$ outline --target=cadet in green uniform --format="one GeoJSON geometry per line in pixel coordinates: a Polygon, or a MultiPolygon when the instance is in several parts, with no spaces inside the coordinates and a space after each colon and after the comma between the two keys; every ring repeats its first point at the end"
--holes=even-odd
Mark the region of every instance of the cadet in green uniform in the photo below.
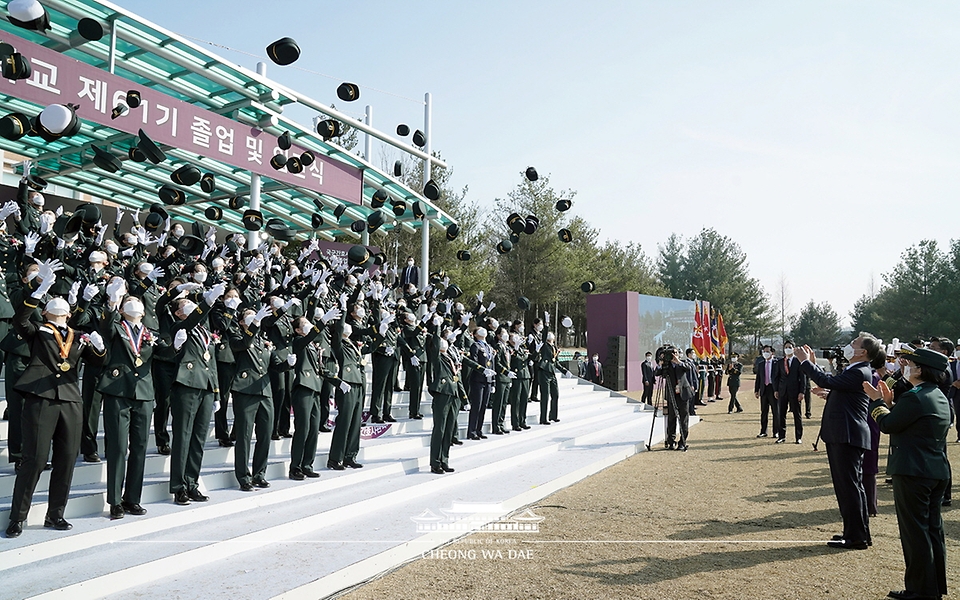
{"type": "MultiPolygon", "coordinates": [[[[382,423],[387,420],[394,421],[391,414],[392,406],[393,384],[396,379],[400,361],[400,353],[397,347],[397,339],[401,330],[399,324],[391,323],[385,333],[382,341],[373,354],[373,378],[370,409],[371,423],[382,423]]],[[[388,318],[393,319],[393,315],[388,310],[381,310],[381,323],[388,318]]]]}
{"type": "Polygon", "coordinates": [[[530,357],[527,347],[523,342],[522,333],[514,333],[509,337],[512,348],[511,360],[510,364],[512,372],[517,376],[512,382],[509,399],[511,410],[511,423],[513,432],[531,428],[526,423],[526,418],[530,384],[531,380],[529,367],[530,357]]]}
{"type": "Polygon", "coordinates": [[[439,355],[433,365],[434,377],[429,388],[432,395],[433,426],[430,445],[430,456],[431,472],[437,474],[455,471],[449,465],[449,450],[453,436],[451,430],[456,428],[459,409],[458,399],[466,394],[460,376],[460,367],[457,355],[449,352],[449,342],[445,339],[439,339],[439,355]]]}
{"type": "Polygon", "coordinates": [[[871,399],[870,412],[882,432],[890,434],[890,451],[886,473],[892,477],[895,504],[905,565],[904,590],[890,592],[889,596],[898,599],[937,599],[947,593],[945,546],[940,504],[950,475],[946,454],[946,439],[950,426],[950,414],[947,399],[937,385],[949,365],[947,357],[932,350],[921,348],[901,350],[901,372],[915,387],[901,395],[894,405],[892,391],[881,381],[879,390],[867,382],[862,383],[864,390],[871,399]]]}
{"type": "Polygon", "coordinates": [[[493,368],[496,374],[495,381],[495,387],[491,395],[492,415],[491,432],[496,435],[501,435],[510,432],[504,428],[505,409],[509,401],[512,380],[517,379],[517,374],[511,370],[512,349],[509,345],[509,335],[505,327],[496,327],[495,359],[493,368]]]}

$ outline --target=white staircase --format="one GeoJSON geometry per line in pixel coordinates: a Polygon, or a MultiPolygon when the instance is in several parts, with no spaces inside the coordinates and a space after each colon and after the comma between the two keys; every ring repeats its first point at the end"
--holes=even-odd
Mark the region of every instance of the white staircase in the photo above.
{"type": "MultiPolygon", "coordinates": [[[[466,440],[467,410],[459,414],[461,446],[451,448],[450,463],[455,473],[432,475],[429,463],[430,393],[424,392],[421,410],[424,420],[407,420],[407,392],[394,393],[393,415],[399,422],[364,430],[379,437],[362,440],[358,460],[366,467],[336,472],[325,468],[331,434],[322,432],[315,466],[322,477],[299,482],[288,480],[290,440],[273,441],[267,477],[272,488],[241,493],[233,472],[233,448],[219,448],[210,428],[200,485],[211,501],[183,507],[173,504],[168,488],[169,457],[156,454],[151,433],[142,503],[148,514],[110,522],[105,489],[106,463],[78,463],[65,516],[75,526],[71,532],[58,532],[42,528],[49,472],[43,474],[22,537],[0,540],[0,598],[154,598],[160,592],[167,598],[322,598],[357,584],[464,534],[462,521],[430,529],[430,525],[412,519],[425,514],[442,515],[457,503],[484,504],[470,520],[488,522],[509,514],[643,449],[650,431],[652,411],[623,396],[576,379],[560,379],[559,423],[539,426],[539,404],[529,404],[527,423],[532,429],[477,441],[466,440]]],[[[0,527],[6,527],[14,479],[13,465],[7,463],[6,422],[0,422],[0,527]]],[[[661,424],[654,428],[654,443],[663,441],[661,424]]]]}

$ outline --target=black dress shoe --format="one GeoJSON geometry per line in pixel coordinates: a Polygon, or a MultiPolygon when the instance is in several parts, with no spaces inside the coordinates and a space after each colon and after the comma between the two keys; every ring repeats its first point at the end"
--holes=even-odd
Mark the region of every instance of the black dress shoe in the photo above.
{"type": "Polygon", "coordinates": [[[209,499],[209,497],[200,493],[197,488],[187,491],[187,495],[190,500],[198,502],[207,502],[209,499]]]}
{"type": "Polygon", "coordinates": [[[228,448],[232,447],[236,444],[228,439],[222,439],[217,441],[220,447],[228,448]]]}
{"type": "Polygon", "coordinates": [[[539,424],[542,425],[550,425],[551,423],[547,421],[540,421],[539,424]]]}
{"type": "Polygon", "coordinates": [[[437,466],[433,466],[432,468],[431,466],[431,473],[436,474],[445,474],[445,472],[441,467],[437,466]]]}
{"type": "Polygon", "coordinates": [[[485,435],[481,433],[476,435],[479,437],[477,438],[482,439],[487,439],[488,436],[485,435]]]}
{"type": "Polygon", "coordinates": [[[323,425],[321,425],[319,429],[320,432],[325,433],[331,432],[333,430],[323,425]]]}
{"type": "Polygon", "coordinates": [[[474,440],[478,441],[480,438],[475,434],[471,434],[473,433],[469,434],[468,434],[467,438],[470,440],[474,440]]]}
{"type": "Polygon", "coordinates": [[[517,428],[512,428],[512,431],[514,431],[518,432],[522,430],[520,427],[515,427],[517,428]]]}
{"type": "Polygon", "coordinates": [[[510,430],[501,429],[500,432],[502,434],[509,434],[510,432],[510,430]]]}
{"type": "Polygon", "coordinates": [[[927,596],[906,590],[895,591],[891,590],[887,596],[896,600],[940,600],[943,596],[927,596]]]}
{"type": "Polygon", "coordinates": [[[775,442],[775,444],[781,444],[785,443],[785,438],[778,438],[775,442]]]}
{"type": "Polygon", "coordinates": [[[525,430],[528,430],[532,428],[528,425],[524,424],[525,425],[521,425],[521,428],[525,430]]]}
{"type": "Polygon", "coordinates": [[[15,538],[20,536],[22,532],[22,521],[11,521],[5,531],[6,538],[15,538]]]}
{"type": "Polygon", "coordinates": [[[380,424],[384,423],[384,419],[380,417],[372,417],[370,421],[371,423],[380,424]]]}
{"type": "Polygon", "coordinates": [[[52,520],[48,517],[45,517],[44,524],[44,528],[52,528],[59,531],[64,531],[72,529],[72,524],[71,524],[61,517],[54,520],[52,520]]]}
{"type": "Polygon", "coordinates": [[[186,491],[187,490],[181,490],[177,492],[176,491],[174,499],[175,503],[179,505],[187,505],[191,504],[190,499],[186,491]]]}
{"type": "Polygon", "coordinates": [[[385,416],[384,415],[383,419],[385,422],[389,422],[391,423],[396,422],[396,419],[389,415],[385,416]]]}
{"type": "Polygon", "coordinates": [[[764,438],[768,437],[767,433],[762,432],[755,437],[759,438],[764,438]]]}
{"type": "Polygon", "coordinates": [[[306,478],[303,472],[299,469],[291,469],[288,475],[289,479],[297,481],[302,481],[306,478]]]}
{"type": "Polygon", "coordinates": [[[319,478],[320,476],[321,475],[312,469],[302,469],[303,474],[308,478],[319,478]]]}
{"type": "Polygon", "coordinates": [[[293,435],[288,432],[280,434],[282,438],[289,439],[293,437],[293,435]]]}
{"type": "Polygon", "coordinates": [[[280,435],[275,433],[271,435],[271,439],[274,441],[278,441],[282,438],[281,437],[280,435]]]}
{"type": "Polygon", "coordinates": [[[240,488],[240,491],[249,492],[254,491],[254,486],[249,482],[245,481],[240,484],[239,490],[240,488]]]}
{"type": "Polygon", "coordinates": [[[556,422],[560,422],[560,419],[558,418],[554,418],[549,420],[552,420],[550,421],[556,422]]]}
{"type": "Polygon", "coordinates": [[[498,430],[494,430],[490,433],[493,435],[504,435],[504,431],[498,430]]]}
{"type": "Polygon", "coordinates": [[[445,464],[442,464],[441,467],[445,472],[453,472],[456,470],[455,469],[445,464]]]}
{"type": "Polygon", "coordinates": [[[686,452],[689,448],[688,444],[682,443],[677,445],[676,450],[686,452]]]}
{"type": "Polygon", "coordinates": [[[664,446],[666,450],[672,450],[675,448],[675,444],[672,442],[666,442],[664,446]]]}
{"type": "Polygon", "coordinates": [[[736,411],[737,413],[741,413],[744,412],[742,408],[738,408],[736,411]]]}
{"type": "Polygon", "coordinates": [[[462,441],[456,438],[454,438],[451,442],[452,445],[462,445],[463,443],[462,441]]]}
{"type": "Polygon", "coordinates": [[[90,454],[83,454],[83,461],[87,463],[97,463],[101,462],[100,457],[95,452],[90,454]]]}
{"type": "Polygon", "coordinates": [[[110,520],[122,519],[124,516],[124,511],[121,505],[118,504],[110,506],[110,520]]]}
{"type": "Polygon", "coordinates": [[[952,500],[950,499],[943,499],[941,503],[941,506],[950,507],[952,504],[952,500]]]}
{"type": "Polygon", "coordinates": [[[356,469],[363,468],[363,465],[357,462],[353,459],[345,459],[342,466],[356,469]]]}
{"type": "Polygon", "coordinates": [[[344,465],[340,463],[333,462],[328,460],[326,467],[329,469],[341,471],[345,469],[344,465]]]}
{"type": "Polygon", "coordinates": [[[420,415],[413,415],[409,417],[412,420],[422,420],[424,416],[420,415]]]}
{"type": "Polygon", "coordinates": [[[132,504],[125,501],[121,502],[121,506],[126,513],[136,516],[140,516],[145,515],[147,511],[139,504],[132,504]]]}
{"type": "Polygon", "coordinates": [[[265,489],[270,487],[270,483],[261,476],[255,476],[252,481],[252,484],[256,487],[265,489]]]}
{"type": "Polygon", "coordinates": [[[832,548],[840,549],[859,550],[865,550],[869,547],[866,541],[853,541],[842,539],[838,540],[832,540],[827,542],[827,545],[832,548]]]}
{"type": "Polygon", "coordinates": [[[158,453],[161,455],[169,455],[171,454],[171,450],[169,445],[165,444],[158,446],[158,453]]]}

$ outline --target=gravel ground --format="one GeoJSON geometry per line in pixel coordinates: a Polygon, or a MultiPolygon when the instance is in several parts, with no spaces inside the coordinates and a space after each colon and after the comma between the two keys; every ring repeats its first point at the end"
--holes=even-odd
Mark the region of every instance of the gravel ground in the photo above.
{"type": "MultiPolygon", "coordinates": [[[[792,424],[788,424],[788,443],[775,446],[769,438],[757,439],[759,406],[751,394],[739,393],[745,413],[726,414],[726,400],[699,409],[703,421],[691,429],[689,452],[669,452],[658,448],[637,455],[544,499],[530,508],[544,518],[538,534],[522,538],[492,534],[473,534],[443,548],[472,558],[416,560],[344,596],[357,599],[420,598],[617,598],[684,599],[690,598],[883,599],[890,589],[903,589],[903,561],[891,488],[882,481],[888,436],[881,436],[878,517],[870,519],[874,545],[866,551],[839,551],[828,548],[824,542],[842,529],[824,450],[811,451],[820,422],[817,417],[805,421],[804,444],[793,444],[792,424]]],[[[960,599],[960,508],[944,508],[949,596],[960,599]]],[[[949,452],[952,465],[960,465],[960,446],[951,430],[949,452]]],[[[814,397],[814,416],[822,412],[822,400],[814,397]]],[[[753,381],[745,377],[743,390],[752,390],[753,381]]]]}

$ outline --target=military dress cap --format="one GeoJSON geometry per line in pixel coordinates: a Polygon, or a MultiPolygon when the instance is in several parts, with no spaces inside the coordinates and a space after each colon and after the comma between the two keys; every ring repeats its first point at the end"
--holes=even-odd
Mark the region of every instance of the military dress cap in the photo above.
{"type": "Polygon", "coordinates": [[[459,298],[463,293],[461,288],[454,284],[452,284],[444,290],[444,298],[451,300],[459,298]]]}
{"type": "Polygon", "coordinates": [[[340,122],[332,119],[328,119],[320,122],[317,126],[318,134],[326,141],[332,138],[341,136],[343,132],[343,127],[340,122]]]}
{"type": "Polygon", "coordinates": [[[257,231],[262,228],[264,223],[262,213],[258,210],[249,209],[244,212],[242,219],[242,222],[245,228],[249,231],[257,231]]]}
{"type": "Polygon", "coordinates": [[[72,104],[55,104],[47,107],[34,119],[33,129],[44,141],[53,142],[63,138],[73,136],[80,131],[81,123],[75,112],[80,106],[72,104]]]}
{"type": "Polygon", "coordinates": [[[401,177],[402,175],[403,170],[402,165],[402,161],[398,160],[394,162],[393,172],[395,177],[401,177]]]}
{"type": "Polygon", "coordinates": [[[76,208],[75,213],[80,215],[83,224],[89,226],[96,225],[101,219],[101,212],[98,205],[91,203],[83,203],[76,208]]]}
{"type": "Polygon", "coordinates": [[[128,158],[134,162],[139,163],[144,163],[147,159],[146,155],[136,146],[131,146],[128,150],[128,158]]]}
{"type": "Polygon", "coordinates": [[[531,235],[535,233],[539,227],[540,223],[539,218],[534,215],[528,215],[526,219],[525,228],[524,230],[527,235],[531,235]]]}
{"type": "Polygon", "coordinates": [[[27,186],[33,190],[38,191],[43,191],[47,187],[48,183],[42,178],[40,176],[31,174],[26,177],[26,182],[27,186]]]}
{"type": "Polygon", "coordinates": [[[562,199],[557,201],[555,205],[555,209],[560,212],[564,212],[570,209],[572,205],[571,200],[567,199],[562,199]]]}
{"type": "Polygon", "coordinates": [[[77,32],[87,41],[99,41],[104,36],[105,32],[103,25],[95,19],[84,17],[79,20],[77,24],[77,32]]]}
{"type": "Polygon", "coordinates": [[[291,133],[288,131],[286,131],[278,137],[277,140],[278,147],[283,150],[289,150],[292,144],[291,133]]]}
{"type": "Polygon", "coordinates": [[[592,281],[586,281],[581,284],[581,289],[584,293],[588,293],[593,292],[596,288],[596,284],[592,281]]]}
{"type": "Polygon", "coordinates": [[[229,208],[234,210],[238,210],[243,207],[246,203],[245,198],[241,196],[234,196],[229,199],[228,204],[229,208]]]}
{"type": "Polygon", "coordinates": [[[151,213],[155,213],[159,215],[164,220],[168,218],[170,214],[166,210],[160,203],[155,203],[150,206],[149,211],[151,213]]]}
{"type": "Polygon", "coordinates": [[[377,209],[382,207],[389,200],[389,196],[385,190],[379,188],[373,195],[371,199],[371,207],[377,209]]]}
{"type": "Polygon", "coordinates": [[[11,141],[17,141],[26,135],[32,130],[33,124],[28,116],[19,112],[15,112],[7,115],[0,119],[0,136],[11,141]]]}
{"type": "Polygon", "coordinates": [[[376,210],[367,215],[367,222],[370,230],[372,231],[378,228],[384,224],[384,219],[383,214],[380,210],[376,210]]]}
{"type": "Polygon", "coordinates": [[[207,219],[217,221],[221,219],[223,215],[223,210],[218,206],[210,206],[205,209],[204,214],[207,219]]]}
{"type": "Polygon", "coordinates": [[[32,73],[32,69],[29,61],[21,54],[13,50],[13,47],[8,44],[0,44],[0,72],[5,79],[16,80],[29,79],[32,73]]]}
{"type": "Polygon", "coordinates": [[[446,233],[446,237],[448,241],[452,241],[456,239],[459,234],[461,230],[460,226],[456,223],[451,223],[447,228],[446,233]]]}
{"type": "Polygon", "coordinates": [[[25,29],[41,32],[51,29],[49,16],[44,7],[36,0],[12,0],[7,4],[8,15],[8,19],[12,24],[25,29]]]}
{"type": "Polygon", "coordinates": [[[281,170],[286,166],[287,162],[287,158],[282,154],[277,154],[270,159],[269,164],[276,170],[281,170]]]}
{"type": "Polygon", "coordinates": [[[568,229],[564,228],[558,231],[558,237],[562,242],[567,243],[571,242],[573,238],[572,233],[568,229]]]}
{"type": "Polygon", "coordinates": [[[304,169],[299,157],[294,156],[288,158],[286,163],[286,167],[289,172],[293,174],[297,174],[301,173],[304,169]]]}
{"type": "Polygon", "coordinates": [[[337,97],[346,102],[351,102],[357,100],[360,96],[360,89],[356,84],[344,82],[337,87],[337,97]]]}
{"type": "Polygon", "coordinates": [[[440,194],[440,190],[438,185],[431,179],[425,184],[423,191],[423,195],[430,200],[435,201],[439,198],[440,194]]]}
{"type": "Polygon", "coordinates": [[[200,180],[200,186],[202,191],[209,194],[216,190],[216,181],[214,173],[204,173],[200,180]]]}
{"type": "Polygon", "coordinates": [[[415,145],[421,148],[425,146],[426,142],[425,134],[421,131],[418,128],[413,134],[412,140],[415,145]]]}
{"type": "Polygon", "coordinates": [[[338,220],[342,217],[345,212],[346,208],[346,204],[339,204],[334,210],[334,215],[338,220]]]}
{"type": "Polygon", "coordinates": [[[515,233],[521,233],[524,231],[526,223],[522,216],[515,212],[509,215],[506,221],[509,228],[515,233]]]}
{"type": "Polygon", "coordinates": [[[285,222],[278,218],[271,218],[266,223],[266,228],[267,233],[280,240],[289,240],[293,238],[293,233],[285,222]]]}
{"type": "Polygon", "coordinates": [[[204,239],[206,231],[206,227],[198,221],[193,221],[191,224],[191,231],[194,236],[204,239]]]}
{"type": "Polygon", "coordinates": [[[141,150],[148,160],[155,164],[158,164],[166,160],[166,156],[156,143],[152,141],[144,131],[143,129],[140,129],[138,133],[138,138],[137,147],[141,150]]]}
{"type": "Polygon", "coordinates": [[[404,124],[398,124],[396,131],[397,135],[403,137],[407,137],[410,133],[410,129],[408,125],[404,124]]]}
{"type": "Polygon", "coordinates": [[[94,152],[93,163],[99,168],[111,173],[115,173],[120,170],[122,164],[120,160],[111,153],[95,146],[91,147],[94,152]]]}
{"type": "Polygon", "coordinates": [[[517,300],[517,305],[520,310],[524,311],[529,310],[531,305],[529,299],[523,296],[519,296],[517,300]]]}
{"type": "Polygon", "coordinates": [[[407,207],[405,202],[401,200],[396,201],[392,202],[393,212],[395,216],[400,217],[405,213],[407,207]]]}
{"type": "Polygon", "coordinates": [[[537,181],[539,177],[537,172],[534,167],[530,166],[525,171],[525,175],[528,180],[532,182],[537,181]]]}
{"type": "Polygon", "coordinates": [[[519,234],[511,232],[511,233],[508,238],[512,244],[516,245],[520,241],[520,237],[519,234]]]}
{"type": "Polygon", "coordinates": [[[496,248],[499,254],[506,254],[512,250],[513,244],[508,240],[502,240],[497,244],[496,248]]]}
{"type": "Polygon", "coordinates": [[[311,165],[316,161],[316,157],[314,153],[310,150],[305,150],[300,156],[300,161],[302,165],[306,167],[311,165]]]}
{"type": "Polygon", "coordinates": [[[353,245],[348,251],[348,262],[352,265],[360,265],[366,262],[370,257],[368,249],[362,245],[353,245]]]}
{"type": "Polygon", "coordinates": [[[362,220],[355,220],[351,225],[351,230],[357,233],[361,233],[366,230],[366,221],[362,220]]]}
{"type": "Polygon", "coordinates": [[[137,90],[129,90],[126,95],[126,102],[130,109],[135,109],[141,105],[142,101],[141,93],[137,90]]]}
{"type": "Polygon", "coordinates": [[[471,253],[467,250],[461,250],[456,253],[457,259],[461,261],[469,261],[471,258],[471,253]]]}
{"type": "Polygon", "coordinates": [[[173,182],[185,186],[191,186],[200,181],[202,174],[198,168],[192,165],[188,164],[180,167],[173,172],[170,177],[173,182]]]}
{"type": "Polygon", "coordinates": [[[422,219],[425,217],[425,212],[422,203],[418,201],[413,203],[412,209],[413,215],[414,213],[415,218],[422,219]]]}
{"type": "Polygon", "coordinates": [[[53,231],[59,238],[63,238],[75,234],[80,231],[82,224],[82,215],[78,212],[71,213],[64,213],[58,216],[55,221],[53,227],[53,231]]]}
{"type": "Polygon", "coordinates": [[[177,242],[177,249],[183,254],[189,256],[199,255],[203,252],[205,245],[204,240],[199,237],[191,235],[184,235],[179,238],[177,242]]]}
{"type": "Polygon", "coordinates": [[[943,354],[927,348],[914,348],[908,346],[900,348],[900,358],[905,358],[919,365],[930,367],[939,371],[946,371],[949,363],[948,358],[943,354]]]}
{"type": "Polygon", "coordinates": [[[323,216],[317,213],[313,213],[311,217],[311,224],[314,229],[324,226],[324,221],[323,216]]]}
{"type": "Polygon", "coordinates": [[[186,198],[185,193],[181,190],[168,184],[164,184],[158,191],[158,195],[162,202],[167,205],[181,205],[185,203],[186,198]]]}
{"type": "Polygon", "coordinates": [[[284,37],[268,45],[266,49],[268,57],[275,63],[281,66],[285,66],[294,63],[299,57],[301,51],[296,41],[289,37],[284,37]]]}
{"type": "Polygon", "coordinates": [[[149,232],[153,232],[157,230],[162,226],[164,222],[164,218],[157,213],[151,212],[146,216],[144,224],[144,228],[149,232]]]}

